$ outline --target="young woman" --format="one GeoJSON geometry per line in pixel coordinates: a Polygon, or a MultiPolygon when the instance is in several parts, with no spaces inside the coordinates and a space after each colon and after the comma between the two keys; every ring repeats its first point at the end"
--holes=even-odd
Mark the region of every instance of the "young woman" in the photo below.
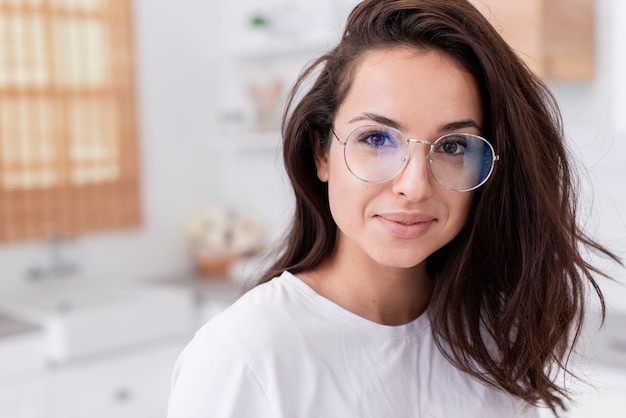
{"type": "Polygon", "coordinates": [[[283,128],[285,165],[294,189],[296,205],[293,223],[277,260],[258,285],[228,309],[205,325],[182,353],[174,373],[168,418],[247,417],[536,417],[538,405],[559,410],[568,396],[557,380],[579,334],[588,287],[603,298],[592,276],[597,271],[582,258],[581,245],[614,256],[586,236],[576,224],[575,195],[557,109],[547,89],[525,66],[480,13],[465,0],[366,0],[353,10],[339,45],[313,63],[302,75],[292,93],[283,128]],[[298,103],[294,98],[312,76],[316,80],[298,103]]]}

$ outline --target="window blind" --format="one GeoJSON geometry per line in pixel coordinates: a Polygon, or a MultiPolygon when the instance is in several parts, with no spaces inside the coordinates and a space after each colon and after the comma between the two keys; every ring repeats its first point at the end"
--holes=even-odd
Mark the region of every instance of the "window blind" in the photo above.
{"type": "Polygon", "coordinates": [[[140,198],[135,94],[130,6],[129,0],[0,0],[0,242],[40,238],[52,235],[74,236],[88,232],[133,227],[140,223],[140,198]]]}

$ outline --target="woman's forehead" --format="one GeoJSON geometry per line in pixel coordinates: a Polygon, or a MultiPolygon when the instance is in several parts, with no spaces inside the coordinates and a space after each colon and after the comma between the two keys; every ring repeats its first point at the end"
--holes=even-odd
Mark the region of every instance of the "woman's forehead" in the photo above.
{"type": "Polygon", "coordinates": [[[369,52],[363,56],[355,70],[350,90],[338,109],[337,116],[345,122],[358,117],[362,114],[377,114],[397,121],[401,130],[406,129],[415,122],[447,123],[457,120],[475,120],[477,125],[482,125],[482,105],[476,81],[456,60],[445,53],[435,50],[420,50],[401,47],[383,50],[377,49],[369,52]]]}

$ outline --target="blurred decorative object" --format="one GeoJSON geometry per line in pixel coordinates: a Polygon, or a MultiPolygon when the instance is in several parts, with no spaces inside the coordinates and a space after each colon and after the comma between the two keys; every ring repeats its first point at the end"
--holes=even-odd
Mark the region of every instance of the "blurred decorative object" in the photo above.
{"type": "Polygon", "coordinates": [[[199,257],[195,261],[195,266],[197,271],[201,276],[208,277],[229,278],[231,269],[240,258],[240,255],[220,255],[199,257]]]}
{"type": "Polygon", "coordinates": [[[251,16],[249,22],[251,27],[256,28],[267,28],[270,26],[270,22],[268,18],[264,14],[260,13],[256,13],[251,16]]]}
{"type": "Polygon", "coordinates": [[[268,4],[261,10],[257,10],[249,17],[248,22],[250,28],[257,31],[260,29],[265,30],[267,34],[275,38],[295,38],[302,29],[311,23],[306,21],[302,6],[292,0],[276,1],[272,4],[268,4]]]}
{"type": "Polygon", "coordinates": [[[210,276],[227,277],[230,269],[234,263],[242,257],[257,253],[262,247],[265,240],[265,234],[262,221],[255,213],[244,211],[233,211],[221,206],[212,206],[200,211],[189,219],[185,228],[185,234],[189,247],[190,252],[199,273],[204,276],[210,276]]]}
{"type": "Polygon", "coordinates": [[[248,92],[254,104],[256,113],[256,122],[254,128],[256,132],[267,132],[276,129],[277,106],[279,102],[282,85],[280,79],[273,79],[264,89],[256,83],[249,83],[248,88],[248,92]]]}

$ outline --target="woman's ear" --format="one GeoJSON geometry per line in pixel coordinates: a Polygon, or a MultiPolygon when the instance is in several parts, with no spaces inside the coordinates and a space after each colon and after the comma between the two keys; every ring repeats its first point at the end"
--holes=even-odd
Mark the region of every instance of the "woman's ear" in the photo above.
{"type": "Polygon", "coordinates": [[[328,151],[323,150],[320,141],[317,137],[313,145],[313,150],[315,162],[317,170],[317,176],[321,182],[327,182],[329,177],[328,156],[328,151]]]}

